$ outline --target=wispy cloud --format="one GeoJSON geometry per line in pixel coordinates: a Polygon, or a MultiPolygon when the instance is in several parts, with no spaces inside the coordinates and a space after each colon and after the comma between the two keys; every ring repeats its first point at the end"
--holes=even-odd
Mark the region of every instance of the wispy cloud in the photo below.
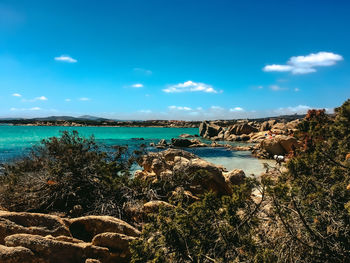
{"type": "Polygon", "coordinates": [[[142,68],[135,68],[132,70],[136,73],[144,75],[148,76],[146,75],[151,75],[153,72],[150,70],[142,68]]]}
{"type": "Polygon", "coordinates": [[[23,98],[22,101],[23,102],[32,102],[43,101],[47,101],[48,99],[47,97],[43,96],[38,96],[40,97],[36,97],[32,99],[27,99],[23,98]]]}
{"type": "Polygon", "coordinates": [[[193,110],[189,107],[183,106],[185,107],[181,106],[169,106],[168,108],[171,110],[177,110],[184,111],[188,111],[193,110]]]}
{"type": "Polygon", "coordinates": [[[39,107],[23,108],[18,108],[12,107],[11,109],[10,107],[10,111],[38,111],[42,109],[39,107]]]}
{"type": "Polygon", "coordinates": [[[294,56],[290,58],[286,64],[282,65],[278,64],[267,65],[262,69],[266,72],[291,72],[294,74],[306,74],[316,72],[316,67],[329,66],[333,66],[338,62],[343,60],[343,57],[341,55],[330,52],[319,52],[317,53],[312,53],[306,56],[294,56]]]}
{"type": "Polygon", "coordinates": [[[62,55],[58,57],[53,58],[55,59],[54,60],[62,62],[72,63],[76,63],[77,61],[77,60],[67,55],[62,55]]]}
{"type": "Polygon", "coordinates": [[[22,95],[18,93],[13,93],[12,96],[17,97],[22,97],[22,95]]]}
{"type": "Polygon", "coordinates": [[[233,107],[235,108],[231,108],[230,111],[231,112],[235,112],[244,111],[244,109],[240,107],[233,107]]]}
{"type": "Polygon", "coordinates": [[[78,99],[81,101],[90,101],[91,99],[86,97],[82,97],[78,99]]]}
{"type": "Polygon", "coordinates": [[[70,102],[71,100],[72,99],[68,98],[64,100],[67,102],[70,102]]]}
{"type": "Polygon", "coordinates": [[[48,99],[48,98],[44,96],[39,96],[41,97],[37,97],[33,100],[35,101],[39,101],[37,100],[42,101],[47,101],[48,99]]]}
{"type": "Polygon", "coordinates": [[[212,86],[204,83],[194,82],[190,80],[183,83],[175,84],[177,85],[172,85],[163,90],[164,92],[168,93],[172,93],[191,92],[197,92],[214,93],[218,93],[212,86]]]}
{"type": "Polygon", "coordinates": [[[144,87],[144,85],[140,83],[137,83],[130,86],[133,88],[140,88],[144,87]]]}

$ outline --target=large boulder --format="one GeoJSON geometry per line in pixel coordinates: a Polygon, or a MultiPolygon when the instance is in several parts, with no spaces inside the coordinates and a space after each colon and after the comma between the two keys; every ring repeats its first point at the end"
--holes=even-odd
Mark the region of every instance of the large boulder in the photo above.
{"type": "Polygon", "coordinates": [[[226,182],[231,185],[238,185],[244,183],[246,177],[244,171],[240,169],[235,169],[229,172],[225,173],[224,172],[224,177],[226,182]]]}
{"type": "Polygon", "coordinates": [[[140,232],[135,228],[129,224],[122,220],[109,216],[87,216],[69,220],[71,224],[69,228],[73,237],[86,241],[91,241],[95,235],[106,232],[111,232],[123,234],[136,237],[140,235],[140,232]]]}
{"type": "Polygon", "coordinates": [[[260,127],[259,131],[266,131],[270,130],[273,126],[275,123],[276,125],[276,120],[270,120],[263,122],[260,127]]]}
{"type": "Polygon", "coordinates": [[[298,143],[297,139],[291,136],[279,135],[277,135],[270,138],[268,138],[262,141],[260,145],[260,148],[264,150],[272,156],[275,155],[284,155],[292,151],[293,148],[295,148],[299,147],[299,143],[298,143]]]}
{"type": "Polygon", "coordinates": [[[251,125],[247,123],[238,123],[229,127],[225,133],[225,136],[223,137],[227,138],[231,135],[241,135],[245,134],[247,135],[251,133],[259,131],[256,128],[251,125]]]}
{"type": "Polygon", "coordinates": [[[131,256],[129,244],[137,238],[118,233],[108,232],[104,233],[102,233],[95,236],[92,241],[92,244],[99,247],[104,247],[108,248],[111,253],[111,262],[114,258],[114,262],[129,262],[130,256],[131,256]]]}
{"type": "Polygon", "coordinates": [[[200,136],[204,137],[209,139],[213,137],[218,136],[221,131],[223,131],[223,128],[215,124],[205,121],[200,124],[199,129],[200,136]]]}
{"type": "Polygon", "coordinates": [[[226,194],[230,194],[230,189],[227,185],[223,176],[223,174],[226,170],[222,167],[206,161],[191,153],[181,150],[173,149],[169,149],[162,152],[156,153],[150,153],[146,156],[142,158],[139,164],[143,169],[143,171],[136,171],[135,176],[145,179],[152,178],[152,182],[156,178],[165,180],[169,179],[170,180],[175,176],[181,176],[185,174],[191,176],[199,172],[200,172],[201,176],[195,176],[195,179],[189,189],[184,189],[190,191],[195,194],[203,193],[210,190],[222,195],[226,194]],[[156,167],[158,168],[154,170],[154,162],[163,164],[156,167]]]}
{"type": "Polygon", "coordinates": [[[23,247],[19,246],[13,247],[8,247],[1,245],[0,246],[0,262],[3,263],[39,263],[39,261],[34,261],[34,254],[30,249],[23,247]]]}
{"type": "Polygon", "coordinates": [[[173,146],[176,147],[188,147],[194,143],[191,140],[182,138],[173,138],[171,141],[173,146]]]}
{"type": "Polygon", "coordinates": [[[176,163],[173,169],[173,173],[185,173],[191,175],[200,172],[200,176],[196,177],[192,184],[190,189],[192,193],[198,194],[202,194],[207,191],[212,191],[217,193],[221,195],[227,195],[231,193],[230,189],[226,183],[223,174],[225,170],[223,167],[215,165],[216,164],[211,163],[199,158],[195,158],[187,162],[182,162],[176,163]]]}
{"type": "Polygon", "coordinates": [[[5,238],[5,242],[6,246],[11,247],[16,247],[21,246],[29,249],[35,254],[36,262],[51,263],[59,263],[63,262],[68,263],[77,263],[79,262],[84,263],[87,258],[99,259],[102,262],[108,262],[110,257],[109,249],[92,245],[91,243],[71,243],[62,241],[58,241],[53,239],[37,235],[25,234],[15,234],[5,238]]]}
{"type": "Polygon", "coordinates": [[[0,211],[0,244],[4,244],[4,238],[9,235],[23,233],[40,235],[44,236],[48,235],[57,236],[63,235],[67,236],[71,236],[69,230],[64,222],[61,218],[57,216],[35,213],[18,212],[14,212],[0,211]]]}

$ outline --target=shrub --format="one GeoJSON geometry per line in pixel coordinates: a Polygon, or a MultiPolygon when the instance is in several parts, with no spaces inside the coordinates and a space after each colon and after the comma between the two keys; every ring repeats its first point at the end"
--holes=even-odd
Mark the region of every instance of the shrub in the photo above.
{"type": "Polygon", "coordinates": [[[52,212],[62,212],[73,215],[77,213],[92,214],[108,214],[122,216],[121,206],[125,200],[126,188],[129,178],[129,171],[134,159],[124,147],[116,147],[107,154],[106,148],[97,144],[93,137],[87,139],[79,136],[77,131],[70,132],[64,131],[60,137],[53,137],[42,141],[40,145],[32,149],[30,155],[12,164],[5,166],[5,176],[3,176],[3,187],[1,195],[2,205],[10,210],[21,211],[52,212]]]}

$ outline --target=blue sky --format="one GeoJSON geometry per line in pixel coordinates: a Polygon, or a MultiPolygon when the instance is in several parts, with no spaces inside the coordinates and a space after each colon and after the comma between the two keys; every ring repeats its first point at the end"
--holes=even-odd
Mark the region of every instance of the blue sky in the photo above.
{"type": "Polygon", "coordinates": [[[256,117],[304,112],[309,108],[334,108],[350,97],[350,35],[348,31],[350,24],[350,2],[342,0],[324,1],[292,1],[248,0],[244,1],[222,0],[152,0],[78,1],[0,0],[0,117],[16,116],[79,115],[88,114],[123,119],[203,119],[256,117]]]}

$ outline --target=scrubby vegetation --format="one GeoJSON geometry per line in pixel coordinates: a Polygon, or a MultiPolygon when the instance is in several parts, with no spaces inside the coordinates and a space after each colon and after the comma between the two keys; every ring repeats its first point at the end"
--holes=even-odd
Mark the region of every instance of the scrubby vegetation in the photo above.
{"type": "Polygon", "coordinates": [[[80,213],[87,214],[115,215],[143,229],[142,236],[131,244],[132,258],[133,263],[149,262],[330,262],[350,262],[350,99],[337,109],[334,116],[327,115],[323,110],[311,110],[298,127],[299,131],[295,135],[304,145],[300,148],[295,150],[285,170],[275,169],[266,173],[260,182],[248,179],[242,184],[233,187],[231,196],[218,196],[212,192],[190,198],[185,193],[189,183],[206,174],[182,171],[169,180],[146,181],[131,177],[130,170],[133,163],[143,151],[131,154],[124,148],[119,147],[108,151],[95,143],[93,138],[87,139],[81,138],[76,132],[70,133],[64,132],[61,137],[44,140],[41,146],[34,148],[29,157],[5,167],[0,196],[1,206],[10,210],[23,211],[60,212],[73,217],[80,213]],[[154,199],[160,199],[170,204],[146,216],[136,217],[129,211],[138,211],[136,207],[154,199]]]}
{"type": "Polygon", "coordinates": [[[130,167],[137,156],[128,154],[126,147],[116,147],[108,152],[103,147],[98,145],[93,138],[81,138],[77,132],[72,132],[63,132],[60,137],[53,137],[42,141],[41,145],[35,147],[27,157],[12,164],[6,165],[2,183],[1,204],[7,209],[15,211],[60,212],[67,214],[107,214],[122,217],[122,206],[126,198],[126,189],[127,181],[130,176],[130,167]]]}

